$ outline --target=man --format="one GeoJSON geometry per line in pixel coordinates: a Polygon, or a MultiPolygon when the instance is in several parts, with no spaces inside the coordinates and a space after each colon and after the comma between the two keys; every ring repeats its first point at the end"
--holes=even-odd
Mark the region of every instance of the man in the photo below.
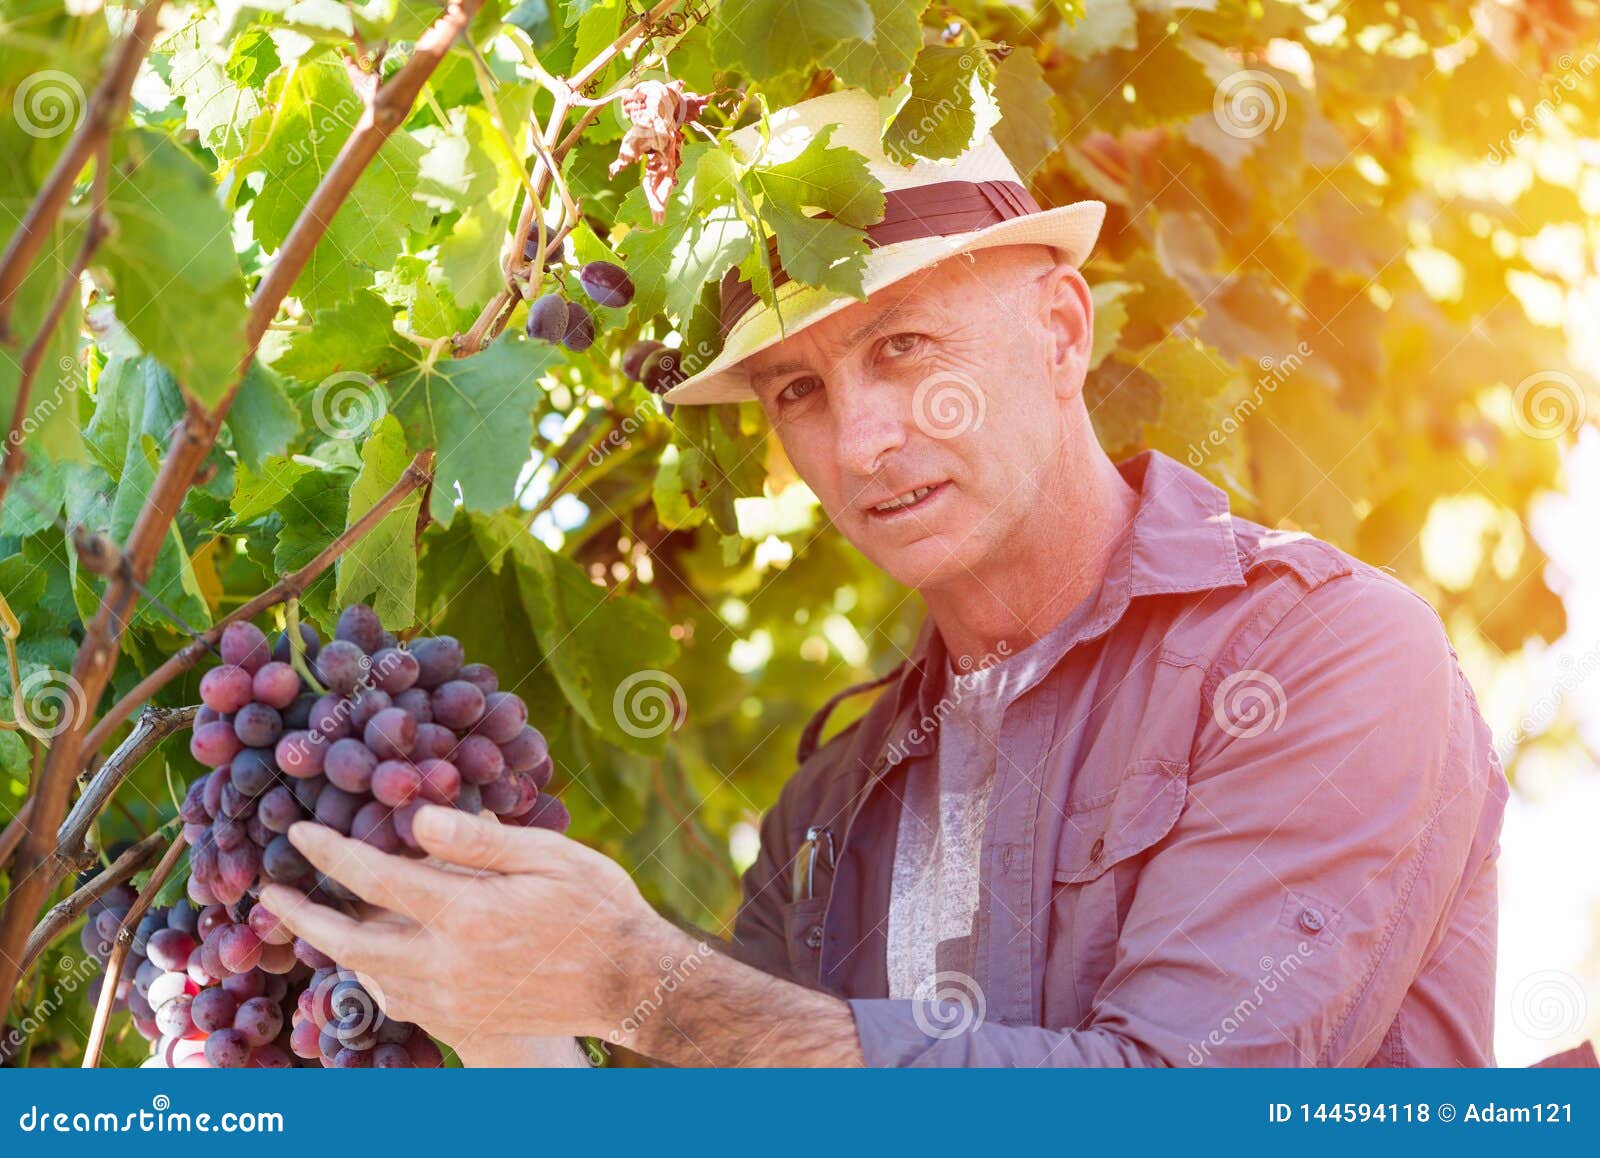
{"type": "Polygon", "coordinates": [[[1176,462],[1149,452],[1117,466],[1098,447],[1082,392],[1092,341],[1091,298],[1080,271],[1104,211],[1096,202],[1039,212],[992,141],[951,163],[898,167],[876,152],[876,105],[845,92],[796,106],[774,119],[774,147],[798,150],[823,126],[869,156],[889,195],[860,302],[786,283],[782,321],[738,284],[724,284],[725,350],[668,397],[680,404],[755,397],[832,523],[874,563],[921,594],[930,616],[921,640],[860,721],[818,747],[826,710],[808,730],[800,768],[767,818],[730,951],[714,951],[652,913],[619,865],[562,837],[433,808],[417,815],[417,837],[444,862],[497,874],[475,879],[387,856],[308,824],[290,834],[311,859],[378,908],[357,920],[273,885],[262,898],[314,944],[374,978],[392,1015],[418,1021],[476,1064],[571,1060],[570,1035],[597,1035],[674,1064],[1491,1065],[1497,835],[1507,789],[1487,731],[1435,613],[1398,582],[1319,541],[1231,518],[1223,493],[1176,462]]]}

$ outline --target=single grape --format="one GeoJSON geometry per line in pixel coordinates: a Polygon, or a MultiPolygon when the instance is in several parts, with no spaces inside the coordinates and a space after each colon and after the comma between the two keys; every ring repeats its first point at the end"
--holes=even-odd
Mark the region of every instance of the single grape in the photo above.
{"type": "Polygon", "coordinates": [[[238,848],[249,839],[246,825],[243,821],[220,817],[211,827],[212,837],[219,851],[228,851],[238,848]]]}
{"type": "Polygon", "coordinates": [[[420,851],[421,847],[416,839],[413,829],[413,822],[416,812],[425,803],[420,799],[414,799],[394,809],[391,819],[397,833],[408,849],[420,851]]]}
{"type": "Polygon", "coordinates": [[[486,698],[483,692],[474,684],[461,679],[453,679],[439,686],[432,692],[431,703],[433,718],[436,723],[458,731],[470,728],[482,718],[485,710],[486,698]]]}
{"type": "Polygon", "coordinates": [[[235,1029],[228,1027],[213,1034],[205,1041],[205,1057],[211,1066],[218,1068],[242,1068],[246,1066],[250,1056],[251,1048],[247,1039],[235,1029]]]}
{"type": "Polygon", "coordinates": [[[190,846],[190,870],[192,879],[200,879],[209,886],[215,882],[218,866],[218,851],[214,838],[204,839],[190,846]]]}
{"type": "Polygon", "coordinates": [[[223,982],[223,987],[239,1002],[266,994],[267,977],[258,971],[250,969],[228,977],[223,982]]]}
{"type": "Polygon", "coordinates": [[[350,720],[358,735],[376,714],[392,705],[391,697],[387,693],[376,687],[366,687],[359,690],[350,700],[350,720]]]}
{"type": "Polygon", "coordinates": [[[262,870],[272,880],[279,883],[291,884],[300,880],[311,871],[311,866],[285,835],[278,835],[268,844],[261,854],[262,870]]]}
{"type": "Polygon", "coordinates": [[[201,911],[197,923],[197,933],[203,941],[208,941],[216,934],[233,923],[224,906],[212,903],[201,911]]]}
{"type": "Polygon", "coordinates": [[[560,343],[573,352],[581,352],[588,349],[593,343],[595,334],[594,320],[588,309],[579,303],[568,303],[568,309],[565,330],[560,343]]]}
{"type": "Polygon", "coordinates": [[[294,1025],[290,1040],[290,1047],[295,1056],[308,1060],[313,1060],[319,1058],[318,1040],[321,1035],[321,1030],[314,1021],[307,1018],[294,1025]]]}
{"type": "Polygon", "coordinates": [[[220,768],[204,776],[203,801],[207,812],[212,818],[220,813],[220,796],[222,788],[231,778],[230,769],[220,768]]]}
{"type": "Polygon", "coordinates": [[[499,779],[480,786],[483,806],[498,815],[506,816],[517,806],[521,793],[515,774],[507,773],[499,779]]]}
{"type": "Polygon", "coordinates": [[[299,963],[294,953],[292,944],[273,944],[263,943],[261,957],[258,965],[259,969],[273,976],[273,980],[282,981],[284,976],[296,969],[299,963]]]}
{"type": "Polygon", "coordinates": [[[432,723],[431,699],[429,690],[418,687],[414,687],[393,696],[393,705],[405,711],[420,724],[432,723]]]}
{"type": "Polygon", "coordinates": [[[548,756],[548,746],[543,734],[530,726],[526,726],[510,740],[500,746],[506,766],[515,771],[526,771],[532,769],[548,756]]]}
{"type": "Polygon", "coordinates": [[[476,814],[483,810],[482,796],[480,786],[463,782],[455,803],[456,808],[464,812],[476,814]]]}
{"type": "Polygon", "coordinates": [[[464,662],[463,650],[458,640],[450,636],[436,636],[413,640],[409,649],[419,665],[418,687],[430,690],[455,677],[464,662]]]}
{"type": "Polygon", "coordinates": [[[279,768],[289,776],[298,780],[305,780],[320,775],[323,769],[329,741],[325,734],[313,731],[296,731],[285,734],[278,742],[274,751],[274,758],[279,768]]]}
{"type": "Polygon", "coordinates": [[[281,946],[286,945],[292,946],[293,932],[266,906],[258,902],[251,910],[247,922],[250,928],[265,945],[281,946]]]}
{"type": "Polygon", "coordinates": [[[233,1024],[234,1028],[239,1031],[252,1046],[265,1046],[276,1038],[282,1027],[282,1014],[276,1003],[263,996],[250,999],[239,1005],[233,1024]]]}
{"type": "MultiPolygon", "coordinates": [[[[299,626],[301,638],[304,644],[304,653],[307,659],[314,659],[320,647],[321,641],[316,631],[307,623],[301,622],[299,626]]],[[[280,633],[272,651],[272,660],[289,664],[291,658],[291,641],[287,629],[280,633]]]]}
{"type": "Polygon", "coordinates": [[[411,753],[414,760],[428,757],[441,758],[448,758],[457,745],[456,734],[448,728],[436,723],[426,722],[418,724],[416,737],[411,753]]]}
{"type": "Polygon", "coordinates": [[[633,300],[635,289],[632,280],[623,268],[613,263],[604,261],[591,261],[578,269],[578,280],[585,293],[598,304],[609,307],[618,308],[626,307],[633,300]]]}
{"type": "Polygon", "coordinates": [[[639,340],[630,345],[622,356],[621,367],[625,376],[631,381],[641,381],[643,365],[650,355],[659,350],[666,348],[663,343],[653,340],[639,340]]]}
{"type": "Polygon", "coordinates": [[[226,989],[219,987],[204,990],[193,999],[190,1012],[195,1026],[209,1033],[231,1026],[238,1007],[238,1001],[226,989]]]}
{"type": "Polygon", "coordinates": [[[189,900],[198,905],[203,905],[215,903],[217,899],[209,883],[191,875],[186,886],[186,894],[189,900]]]}
{"type": "Polygon", "coordinates": [[[320,650],[316,662],[318,678],[333,691],[346,695],[350,694],[363,679],[370,663],[366,653],[356,644],[347,640],[338,639],[331,641],[320,650]]]}
{"type": "Polygon", "coordinates": [[[420,793],[422,781],[421,775],[417,768],[405,761],[389,760],[379,764],[372,774],[371,791],[376,800],[389,807],[394,808],[408,803],[420,793]]]}
{"type": "Polygon", "coordinates": [[[439,1068],[443,1066],[443,1056],[437,1045],[429,1035],[419,1029],[408,1038],[405,1045],[412,1058],[413,1064],[416,1068],[439,1068]]]}
{"type": "Polygon", "coordinates": [[[255,673],[252,680],[253,695],[257,701],[279,710],[286,709],[298,696],[301,690],[300,677],[288,663],[273,661],[266,664],[255,673]]]}
{"type": "Polygon", "coordinates": [[[327,782],[320,774],[316,776],[292,781],[291,788],[295,795],[296,799],[307,812],[314,810],[316,802],[327,782]]]}
{"type": "Polygon", "coordinates": [[[261,941],[247,925],[234,925],[218,936],[217,950],[224,966],[234,973],[245,973],[255,969],[261,955],[261,941]]]}
{"type": "Polygon", "coordinates": [[[516,803],[506,815],[513,818],[522,817],[535,807],[540,793],[525,773],[512,774],[512,780],[518,790],[518,798],[516,803]]]}
{"type": "Polygon", "coordinates": [[[198,989],[185,973],[164,972],[150,985],[147,995],[149,1006],[158,1011],[176,998],[190,994],[198,989]]]}
{"type": "Polygon", "coordinates": [[[165,972],[147,959],[140,962],[134,971],[134,989],[148,999],[148,994],[151,984],[165,972]]]}
{"type": "Polygon", "coordinates": [[[403,1044],[385,1043],[376,1046],[372,1052],[372,1064],[374,1068],[414,1068],[410,1053],[403,1044]]]}
{"type": "Polygon", "coordinates": [[[534,808],[525,817],[527,826],[543,828],[564,834],[570,826],[571,820],[570,813],[562,802],[556,797],[540,793],[534,808]]]}
{"type": "Polygon", "coordinates": [[[341,696],[329,694],[319,697],[314,703],[310,711],[309,728],[329,742],[354,734],[354,729],[350,719],[351,704],[341,696]]]}
{"type": "Polygon", "coordinates": [[[266,1069],[280,1069],[293,1068],[294,1064],[289,1052],[275,1042],[254,1049],[247,1064],[249,1068],[266,1069]]]}
{"type": "Polygon", "coordinates": [[[219,851],[217,883],[225,890],[223,895],[234,895],[240,897],[253,886],[262,869],[262,850],[250,843],[246,843],[235,849],[219,851]]]}
{"type": "Polygon", "coordinates": [[[282,719],[277,711],[264,703],[253,702],[244,706],[236,713],[233,725],[235,733],[243,744],[253,748],[264,748],[273,746],[283,733],[282,719]]]}
{"type": "Polygon", "coordinates": [[[302,938],[296,938],[294,945],[295,954],[300,961],[313,969],[330,968],[334,965],[332,959],[302,938]]]}
{"type": "Polygon", "coordinates": [[[347,792],[359,794],[368,792],[378,760],[361,741],[349,737],[335,742],[330,748],[325,761],[324,774],[330,782],[347,792]]]}
{"type": "Polygon", "coordinates": [[[230,781],[223,786],[221,798],[221,818],[244,820],[251,814],[254,808],[254,798],[245,793],[230,781]]]}
{"type": "Polygon", "coordinates": [[[527,776],[538,789],[543,790],[552,779],[554,765],[548,754],[542,761],[533,768],[526,771],[527,776]]]}
{"type": "Polygon", "coordinates": [[[256,814],[251,816],[247,822],[246,827],[249,840],[257,846],[264,848],[276,834],[275,830],[269,829],[260,819],[258,802],[256,814]]]}
{"type": "Polygon", "coordinates": [[[201,960],[204,971],[211,976],[221,978],[224,986],[232,973],[222,962],[217,942],[209,942],[201,946],[201,960]]]}
{"type": "Polygon", "coordinates": [[[470,683],[486,694],[498,690],[498,677],[493,668],[485,663],[465,663],[457,674],[456,678],[470,683]]]}
{"type": "Polygon", "coordinates": [[[560,343],[566,332],[570,304],[558,294],[545,294],[531,303],[525,323],[525,332],[529,338],[552,343],[560,343]]]}
{"type": "Polygon", "coordinates": [[[377,800],[370,800],[358,810],[352,821],[350,836],[385,853],[394,853],[400,851],[401,843],[390,816],[390,807],[377,800]]]}
{"type": "MultiPolygon", "coordinates": [[[[128,996],[128,1009],[135,1019],[154,1020],[155,1010],[149,1005],[147,997],[135,989],[128,996]]],[[[91,1000],[91,1006],[98,1005],[98,993],[91,1000]]]]}
{"type": "Polygon", "coordinates": [[[353,604],[343,610],[334,631],[336,639],[354,643],[369,655],[382,647],[384,630],[378,616],[370,606],[363,604],[353,604]]]}
{"type": "Polygon", "coordinates": [[[278,782],[278,769],[273,754],[258,746],[253,746],[240,751],[230,764],[230,783],[247,796],[255,797],[263,793],[278,782]]]}
{"type": "Polygon", "coordinates": [[[424,798],[434,803],[444,805],[453,803],[459,794],[462,776],[456,766],[448,761],[436,759],[418,761],[417,768],[422,777],[421,793],[424,798]]]}
{"type": "Polygon", "coordinates": [[[172,998],[155,1011],[155,1021],[157,1026],[164,1035],[179,1038],[186,1036],[196,1028],[191,1015],[192,997],[186,994],[172,998]]]}
{"type": "Polygon", "coordinates": [[[295,700],[282,712],[285,730],[303,730],[309,727],[311,710],[318,698],[314,693],[306,692],[298,695],[295,700]]]}
{"type": "MultiPolygon", "coordinates": [[[[349,835],[351,823],[356,812],[364,801],[361,796],[345,791],[330,783],[319,794],[314,814],[316,820],[343,835],[349,835]]],[[[286,837],[280,837],[284,844],[292,849],[286,837]]]]}
{"type": "Polygon", "coordinates": [[[193,728],[198,728],[208,723],[215,722],[223,718],[223,714],[202,703],[198,708],[192,723],[193,728]]]}
{"type": "Polygon", "coordinates": [[[372,1068],[372,1056],[370,1050],[360,1050],[345,1046],[340,1048],[331,1063],[331,1068],[372,1068]]]}
{"type": "Polygon", "coordinates": [[[196,728],[191,737],[190,744],[191,755],[201,764],[214,768],[228,763],[243,747],[230,723],[216,721],[196,728]]]}
{"type": "Polygon", "coordinates": [[[179,817],[185,823],[206,824],[211,818],[204,804],[205,782],[210,774],[204,774],[191,782],[179,810],[179,817]]]}
{"type": "Polygon", "coordinates": [[[185,901],[179,900],[169,907],[166,914],[167,927],[187,933],[198,938],[199,910],[185,901]]]}
{"type": "Polygon", "coordinates": [[[261,797],[257,806],[257,817],[265,827],[274,833],[286,833],[295,822],[304,818],[304,812],[289,786],[280,784],[272,788],[261,797]]]}
{"type": "Polygon", "coordinates": [[[391,707],[376,714],[366,725],[363,735],[366,746],[381,759],[402,758],[411,752],[415,739],[417,725],[415,720],[402,709],[391,707]]]}
{"type": "Polygon", "coordinates": [[[459,769],[463,780],[472,785],[483,785],[499,778],[506,768],[506,761],[499,746],[486,736],[474,734],[465,737],[456,745],[450,759],[459,769]]]}
{"type": "Polygon", "coordinates": [[[264,634],[252,624],[242,621],[227,625],[221,636],[219,650],[224,663],[239,666],[253,673],[270,660],[270,647],[264,634]]]}
{"type": "Polygon", "coordinates": [[[527,723],[527,711],[524,702],[512,692],[494,692],[485,697],[485,709],[482,717],[475,726],[475,730],[487,736],[497,743],[505,743],[516,737],[527,723]]]}
{"type": "Polygon", "coordinates": [[[420,666],[415,657],[405,650],[395,647],[384,647],[372,656],[372,675],[378,687],[391,696],[397,695],[409,689],[415,684],[420,672],[420,666]]]}
{"type": "Polygon", "coordinates": [[[647,390],[656,395],[663,395],[686,378],[687,374],[682,364],[682,351],[666,347],[654,353],[646,359],[642,367],[640,380],[647,390]]]}

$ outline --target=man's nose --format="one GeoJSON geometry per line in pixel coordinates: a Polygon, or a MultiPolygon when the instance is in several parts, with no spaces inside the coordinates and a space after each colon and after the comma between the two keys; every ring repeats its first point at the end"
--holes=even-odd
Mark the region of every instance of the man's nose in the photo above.
{"type": "Polygon", "coordinates": [[[836,385],[835,403],[838,425],[838,442],[841,466],[852,473],[864,477],[878,473],[891,453],[905,445],[907,414],[905,401],[893,384],[862,378],[854,378],[836,385]]]}

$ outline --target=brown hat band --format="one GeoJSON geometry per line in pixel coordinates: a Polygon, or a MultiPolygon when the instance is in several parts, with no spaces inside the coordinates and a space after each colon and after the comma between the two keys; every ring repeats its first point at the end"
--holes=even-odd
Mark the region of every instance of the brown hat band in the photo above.
{"type": "MultiPolygon", "coordinates": [[[[875,248],[915,239],[969,233],[1018,217],[1040,212],[1040,207],[1021,184],[1010,181],[967,182],[947,181],[885,193],[886,209],[882,220],[866,228],[868,246],[875,248]]],[[[736,267],[725,273],[720,289],[720,321],[724,339],[741,319],[760,299],[736,267]]],[[[767,248],[768,263],[775,289],[791,279],[778,262],[776,238],[769,238],[767,248]]]]}

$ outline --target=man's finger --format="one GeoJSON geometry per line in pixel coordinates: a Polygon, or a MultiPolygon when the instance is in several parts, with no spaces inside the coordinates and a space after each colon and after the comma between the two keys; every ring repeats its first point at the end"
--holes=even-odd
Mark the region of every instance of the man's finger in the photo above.
{"type": "Polygon", "coordinates": [[[262,890],[260,899],[289,929],[324,953],[349,968],[379,972],[396,950],[395,933],[386,929],[367,925],[333,909],[314,903],[297,890],[281,884],[268,884],[262,890]]]}
{"type": "Polygon", "coordinates": [[[405,916],[422,925],[430,924],[463,889],[459,877],[452,877],[413,860],[381,852],[361,842],[347,838],[321,824],[303,821],[293,825],[288,833],[291,843],[317,868],[366,901],[405,916]]]}
{"type": "Polygon", "coordinates": [[[532,872],[548,866],[568,839],[549,830],[503,825],[489,813],[471,814],[430,804],[417,811],[413,819],[413,833],[426,852],[441,859],[463,867],[507,873],[532,872]]]}

